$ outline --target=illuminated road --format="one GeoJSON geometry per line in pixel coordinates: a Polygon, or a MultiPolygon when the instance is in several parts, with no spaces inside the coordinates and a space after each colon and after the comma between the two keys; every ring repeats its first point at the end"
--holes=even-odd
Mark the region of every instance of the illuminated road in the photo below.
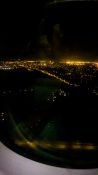
{"type": "MultiPolygon", "coordinates": [[[[55,75],[48,72],[44,70],[38,69],[36,68],[35,70],[39,71],[49,76],[56,78],[58,80],[59,80],[64,83],[72,86],[79,87],[81,85],[73,84],[55,75]]],[[[32,70],[30,69],[29,69],[30,71],[32,70]]]]}

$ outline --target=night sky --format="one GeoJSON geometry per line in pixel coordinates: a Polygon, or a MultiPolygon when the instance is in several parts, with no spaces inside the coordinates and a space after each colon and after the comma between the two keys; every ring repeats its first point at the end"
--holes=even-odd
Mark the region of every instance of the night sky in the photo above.
{"type": "Polygon", "coordinates": [[[40,1],[38,0],[32,4],[27,3],[22,5],[16,4],[9,8],[5,9],[5,5],[3,8],[3,12],[0,17],[0,59],[15,58],[19,56],[23,56],[27,58],[30,54],[33,57],[40,58],[44,57],[45,58],[50,58],[57,59],[62,58],[69,55],[76,56],[80,55],[86,57],[90,59],[97,59],[98,53],[98,28],[97,24],[98,18],[98,2],[93,1],[91,2],[77,2],[53,3],[49,5],[48,4],[49,1],[40,1]]]}

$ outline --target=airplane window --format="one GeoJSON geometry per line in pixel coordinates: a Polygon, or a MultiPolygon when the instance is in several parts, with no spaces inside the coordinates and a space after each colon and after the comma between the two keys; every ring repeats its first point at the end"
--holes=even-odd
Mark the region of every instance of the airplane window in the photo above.
{"type": "Polygon", "coordinates": [[[98,145],[97,122],[98,90],[98,46],[98,32],[97,19],[98,15],[97,8],[98,3],[76,2],[58,2],[56,3],[47,3],[38,26],[39,26],[39,33],[36,43],[36,47],[32,43],[35,38],[33,35],[31,40],[27,42],[27,46],[23,46],[24,50],[27,49],[26,56],[18,57],[14,59],[4,60],[0,60],[0,123],[1,131],[0,133],[1,141],[10,148],[20,154],[31,159],[44,163],[60,167],[91,168],[98,166],[98,145]],[[33,52],[31,55],[32,47],[35,47],[33,52]],[[28,56],[28,51],[31,54],[28,56]]]}

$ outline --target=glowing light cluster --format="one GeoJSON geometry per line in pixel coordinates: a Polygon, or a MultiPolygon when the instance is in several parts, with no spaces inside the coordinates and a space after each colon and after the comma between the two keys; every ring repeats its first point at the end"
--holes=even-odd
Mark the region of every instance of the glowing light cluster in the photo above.
{"type": "Polygon", "coordinates": [[[71,65],[81,65],[90,64],[92,62],[86,61],[67,61],[64,63],[71,65]]]}
{"type": "Polygon", "coordinates": [[[96,68],[98,68],[98,62],[95,63],[96,68]]]}

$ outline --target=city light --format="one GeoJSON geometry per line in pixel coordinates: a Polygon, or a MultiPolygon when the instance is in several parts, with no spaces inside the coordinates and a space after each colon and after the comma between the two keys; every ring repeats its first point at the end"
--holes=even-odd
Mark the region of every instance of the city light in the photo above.
{"type": "MultiPolygon", "coordinates": [[[[20,68],[24,68],[29,71],[33,71],[35,70],[42,73],[54,78],[65,84],[76,87],[78,87],[82,85],[84,86],[85,84],[87,87],[87,82],[90,81],[92,81],[96,75],[96,71],[98,71],[98,62],[96,61],[89,61],[75,60],[73,61],[69,59],[64,61],[64,60],[56,62],[49,60],[44,59],[42,60],[25,60],[7,61],[0,61],[0,70],[9,71],[14,70],[20,68]],[[85,72],[86,69],[86,67],[89,72],[90,73],[85,72]],[[93,75],[92,73],[93,70],[93,75]],[[78,77],[78,82],[77,80],[78,77]]],[[[92,93],[98,94],[98,93],[97,89],[92,89],[92,93]]],[[[88,88],[90,91],[89,87],[88,88]]],[[[66,94],[65,95],[66,97],[66,94]]]]}
{"type": "Polygon", "coordinates": [[[98,68],[98,62],[95,63],[96,68],[98,68]]]}
{"type": "Polygon", "coordinates": [[[86,61],[65,61],[64,63],[71,65],[76,65],[76,66],[88,64],[92,63],[94,62],[86,61]]]}
{"type": "MultiPolygon", "coordinates": [[[[37,60],[39,61],[33,60],[18,60],[16,61],[0,61],[0,69],[4,69],[6,70],[13,69],[17,68],[21,66],[21,67],[25,67],[27,69],[31,69],[37,67],[44,66],[42,67],[52,66],[56,64],[58,64],[50,60],[37,60]]],[[[63,61],[59,61],[58,63],[61,63],[71,65],[75,65],[80,66],[78,65],[92,64],[96,65],[98,68],[98,62],[94,61],[96,62],[86,61],[78,61],[67,60],[63,61]]]]}

